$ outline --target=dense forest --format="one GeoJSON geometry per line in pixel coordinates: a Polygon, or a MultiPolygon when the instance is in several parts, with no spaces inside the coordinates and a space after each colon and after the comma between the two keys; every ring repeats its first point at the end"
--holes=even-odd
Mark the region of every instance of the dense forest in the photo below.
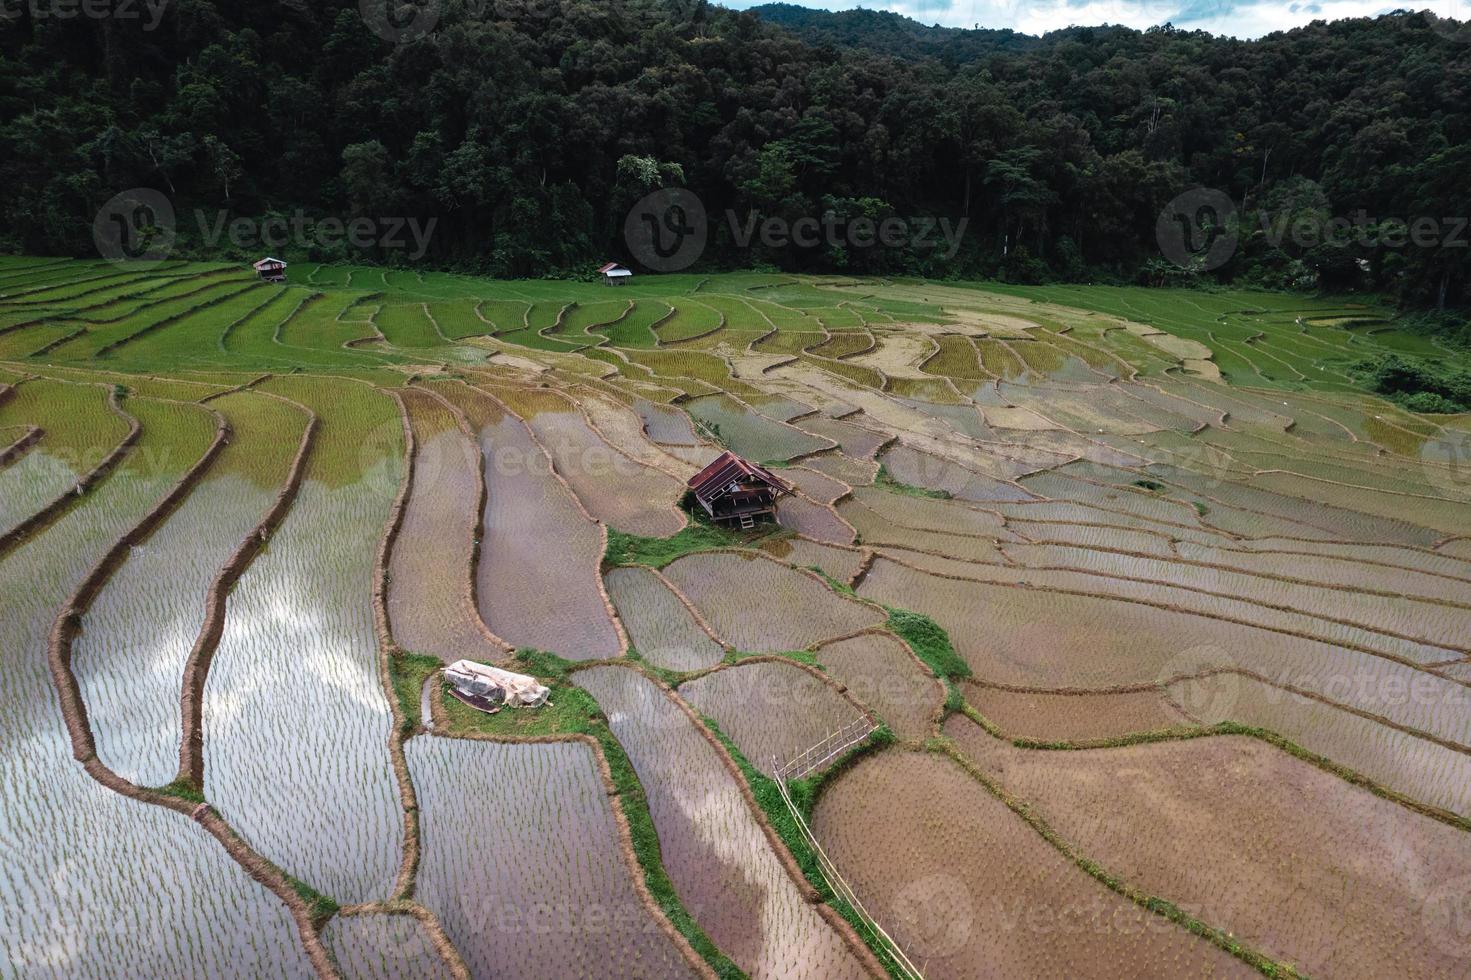
{"type": "MultiPolygon", "coordinates": [[[[630,204],[658,186],[684,186],[699,196],[713,218],[705,265],[1001,278],[1009,281],[1236,282],[1286,288],[1375,290],[1413,307],[1463,307],[1470,300],[1466,176],[1471,170],[1471,48],[1449,23],[1416,13],[1334,22],[1245,42],[1171,29],[1073,28],[1035,39],[1009,32],[927,29],[889,14],[819,14],[779,5],[739,14],[701,0],[421,0],[434,29],[394,32],[406,11],[384,20],[381,0],[111,1],[115,17],[60,16],[54,0],[7,0],[0,22],[0,249],[93,255],[93,215],[118,190],[143,186],[164,193],[180,213],[178,249],[212,256],[251,249],[209,239],[195,212],[251,218],[406,217],[435,224],[421,261],[442,267],[513,276],[582,274],[600,259],[628,259],[622,231],[630,204]],[[969,219],[960,248],[739,245],[725,213],[788,217],[969,219]],[[1174,264],[1161,255],[1156,226],[1167,203],[1192,187],[1213,188],[1232,203],[1239,248],[1220,268],[1174,264]],[[1428,217],[1437,229],[1406,243],[1385,232],[1428,217]],[[1350,235],[1303,234],[1333,218],[1355,222],[1350,235]]],[[[315,259],[409,262],[405,250],[316,241],[294,244],[315,259]]]]}

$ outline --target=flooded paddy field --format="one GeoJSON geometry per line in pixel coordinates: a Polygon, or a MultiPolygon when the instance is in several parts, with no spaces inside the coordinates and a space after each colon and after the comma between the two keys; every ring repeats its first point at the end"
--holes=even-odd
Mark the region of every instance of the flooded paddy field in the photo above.
{"type": "Polygon", "coordinates": [[[715,943],[751,977],[837,977],[865,975],[860,962],[830,925],[809,905],[775,854],[738,788],[735,776],[720,763],[716,748],[654,683],[625,667],[598,667],[576,674],[579,685],[591,692],[608,714],[611,730],[627,751],[647,793],[666,868],[684,904],[715,943]]]}
{"type": "Polygon", "coordinates": [[[581,742],[509,745],[421,736],[408,743],[407,754],[423,810],[424,857],[418,872],[418,900],[435,913],[475,977],[507,973],[520,977],[617,976],[693,976],[694,972],[635,891],[609,799],[589,745],[581,742]],[[504,860],[478,860],[486,852],[502,854],[504,860]]]}
{"type": "Polygon", "coordinates": [[[0,874],[0,976],[33,977],[236,976],[667,976],[836,977],[879,975],[892,952],[837,895],[833,874],[926,976],[1224,976],[1456,976],[1466,971],[1458,920],[1471,869],[1471,497],[1463,466],[1467,415],[1421,415],[1371,392],[1350,364],[1379,354],[1429,356],[1424,339],[1304,297],[773,276],[639,276],[621,299],[584,282],[503,282],[412,270],[306,264],[276,285],[230,264],[168,262],[151,269],[61,260],[0,260],[0,618],[7,682],[0,691],[0,837],[12,858],[0,874]],[[772,522],[716,527],[686,493],[686,481],[727,448],[792,483],[772,522]],[[534,673],[552,692],[546,708],[480,714],[444,696],[438,666],[464,658],[534,673]],[[771,773],[866,713],[882,727],[839,764],[790,782],[792,813],[771,773]]]}

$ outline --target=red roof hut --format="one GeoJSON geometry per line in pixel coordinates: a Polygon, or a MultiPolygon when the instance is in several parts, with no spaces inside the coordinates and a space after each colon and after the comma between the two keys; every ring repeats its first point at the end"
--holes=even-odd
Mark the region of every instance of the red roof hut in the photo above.
{"type": "Polygon", "coordinates": [[[775,518],[779,498],[793,492],[791,486],[764,467],[746,461],[727,451],[689,481],[688,485],[701,507],[716,523],[739,522],[743,529],[753,529],[758,517],[775,518]]]}

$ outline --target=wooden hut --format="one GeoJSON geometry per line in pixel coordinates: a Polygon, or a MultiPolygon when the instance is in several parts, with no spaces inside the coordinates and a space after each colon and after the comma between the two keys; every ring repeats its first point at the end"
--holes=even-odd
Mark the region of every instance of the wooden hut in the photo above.
{"type": "Polygon", "coordinates": [[[609,263],[598,270],[603,277],[604,283],[608,285],[622,285],[632,278],[633,274],[630,270],[616,263],[609,263]]]}
{"type": "Polygon", "coordinates": [[[265,257],[252,265],[262,280],[275,283],[286,282],[287,262],[273,257],[265,257]]]}
{"type": "Polygon", "coordinates": [[[766,468],[742,459],[733,453],[727,451],[689,481],[688,485],[699,505],[717,523],[738,523],[741,528],[749,530],[754,527],[758,519],[775,519],[779,499],[792,492],[792,487],[766,468]]]}

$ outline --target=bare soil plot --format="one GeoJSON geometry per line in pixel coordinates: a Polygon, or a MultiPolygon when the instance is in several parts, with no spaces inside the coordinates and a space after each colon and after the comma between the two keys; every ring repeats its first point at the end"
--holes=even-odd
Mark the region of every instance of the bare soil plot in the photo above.
{"type": "Polygon", "coordinates": [[[1011,792],[1032,803],[1055,830],[1086,854],[1150,893],[1168,898],[1253,947],[1315,975],[1436,977],[1454,974],[1463,965],[1428,935],[1424,904],[1437,887],[1471,874],[1471,836],[1379,797],[1258,740],[1241,737],[1219,737],[1078,752],[1040,752],[1014,749],[989,737],[964,718],[947,723],[946,730],[1011,792]]]}
{"type": "Polygon", "coordinates": [[[753,765],[770,775],[779,763],[792,760],[833,733],[862,718],[862,714],[834,688],[802,668],[786,662],[766,661],[720,669],[680,685],[680,694],[699,713],[714,720],[753,765]]]}
{"type": "Polygon", "coordinates": [[[963,693],[968,703],[1009,737],[1046,742],[1082,742],[1114,738],[1129,734],[1194,726],[1160,690],[1150,690],[1095,694],[1056,694],[1015,692],[967,680],[963,685],[963,693]]]}
{"type": "Polygon", "coordinates": [[[1010,585],[948,579],[915,571],[880,558],[858,588],[862,596],[931,615],[948,633],[979,679],[1012,687],[1096,690],[1151,685],[1196,674],[1211,667],[1248,671],[1315,696],[1463,746],[1471,746],[1471,716],[1465,710],[1466,689],[1440,677],[1393,661],[1317,641],[1145,604],[1067,592],[1045,580],[1048,573],[975,565],[973,574],[1010,585]]]}
{"type": "Polygon", "coordinates": [[[88,710],[99,757],[122,777],[145,787],[172,783],[179,768],[180,698],[185,666],[205,618],[207,591],[225,562],[268,511],[285,482],[307,423],[305,413],[268,396],[243,392],[210,403],[229,420],[234,434],[202,481],[148,540],[135,549],[90,607],[73,650],[73,664],[88,710]]]}
{"type": "Polygon", "coordinates": [[[265,551],[242,577],[230,598],[226,626],[204,689],[205,796],[256,849],[290,873],[344,903],[386,899],[401,863],[403,816],[386,745],[393,718],[380,679],[371,597],[379,541],[401,481],[404,450],[401,421],[395,401],[364,384],[297,377],[275,379],[267,386],[310,407],[322,420],[316,447],[295,504],[265,551]]]}
{"type": "Polygon", "coordinates": [[[849,583],[858,573],[866,556],[862,550],[837,547],[799,538],[785,537],[763,542],[760,546],[760,550],[784,562],[798,567],[816,568],[843,583],[849,583]]]}
{"type": "Polygon", "coordinates": [[[553,461],[557,474],[564,478],[593,517],[626,532],[649,537],[667,537],[680,531],[688,522],[676,506],[686,487],[668,474],[648,466],[614,449],[600,434],[591,428],[573,401],[549,390],[499,387],[492,392],[521,417],[553,461]]]}
{"type": "Polygon", "coordinates": [[[629,634],[630,642],[643,658],[661,668],[677,671],[692,671],[714,666],[725,656],[725,648],[701,628],[689,610],[650,569],[637,567],[611,569],[606,576],[608,590],[629,634]]]}
{"type": "Polygon", "coordinates": [[[737,649],[749,653],[772,653],[800,650],[882,623],[885,617],[881,610],[835,594],[814,575],[795,570],[754,552],[698,554],[679,559],[664,570],[667,577],[697,606],[715,631],[737,649]]]}
{"type": "Polygon", "coordinates": [[[477,591],[482,618],[495,634],[515,646],[532,646],[572,659],[599,659],[621,654],[623,643],[611,619],[598,572],[604,547],[602,530],[583,515],[574,497],[552,474],[549,460],[533,440],[527,427],[487,394],[461,385],[434,386],[464,411],[479,432],[488,492],[477,591]]]}
{"type": "Polygon", "coordinates": [[[437,915],[474,977],[513,976],[529,978],[687,976],[694,974],[672,940],[659,928],[636,892],[610,799],[590,746],[582,741],[520,745],[443,739],[431,736],[412,739],[405,748],[422,810],[423,857],[418,876],[418,900],[437,915]],[[487,847],[504,857],[499,860],[476,860],[487,847]]]}
{"type": "Polygon", "coordinates": [[[234,973],[304,978],[314,976],[288,912],[274,896],[249,878],[203,829],[159,808],[142,806],[102,788],[77,764],[59,712],[47,660],[47,641],[58,611],[99,558],[156,503],[209,446],[215,427],[206,414],[187,408],[193,423],[180,425],[180,408],[138,399],[129,407],[145,425],[137,454],[44,533],[0,559],[0,618],[5,631],[5,683],[0,686],[0,743],[12,748],[0,770],[0,836],[25,870],[7,878],[5,928],[0,933],[0,960],[19,975],[68,977],[106,974],[124,976],[222,976],[234,973]],[[159,466],[138,466],[145,450],[154,453],[159,466]],[[178,942],[183,936],[202,937],[200,942],[178,942]]]}
{"type": "Polygon", "coordinates": [[[452,975],[446,963],[436,950],[420,922],[410,915],[355,914],[335,916],[323,931],[323,939],[346,980],[399,980],[408,976],[426,980],[451,980],[452,975]]]}
{"type": "Polygon", "coordinates": [[[390,557],[388,612],[395,641],[409,651],[437,656],[448,663],[463,659],[494,663],[504,652],[487,634],[474,603],[472,592],[482,463],[478,444],[462,430],[450,408],[427,392],[405,388],[399,394],[407,409],[415,445],[411,489],[390,557]]]}
{"type": "Polygon", "coordinates": [[[1128,973],[1138,977],[1251,976],[1254,972],[1230,955],[1109,890],[1061,854],[955,762],[937,754],[892,750],[865,758],[836,779],[819,798],[812,821],[814,833],[867,908],[915,962],[925,964],[927,975],[966,978],[1006,976],[1092,976],[1106,963],[1129,963],[1128,973]]]}
{"type": "Polygon", "coordinates": [[[724,766],[719,753],[687,716],[651,681],[632,670],[620,667],[598,667],[577,673],[574,679],[598,700],[643,785],[659,839],[664,866],[683,903],[714,943],[754,980],[769,978],[866,977],[864,966],[833,927],[809,904],[775,853],[750,808],[733,773],[724,766]]]}
{"type": "Polygon", "coordinates": [[[920,365],[933,356],[938,348],[933,340],[917,332],[885,331],[875,334],[877,346],[871,351],[854,355],[846,360],[852,363],[876,370],[891,378],[908,378],[923,380],[927,377],[920,369],[920,365]]]}
{"type": "Polygon", "coordinates": [[[932,724],[944,699],[944,688],[909,652],[901,641],[886,633],[873,632],[823,646],[817,652],[817,657],[832,678],[848,688],[848,693],[871,710],[901,738],[918,741],[929,736],[932,724]]]}

